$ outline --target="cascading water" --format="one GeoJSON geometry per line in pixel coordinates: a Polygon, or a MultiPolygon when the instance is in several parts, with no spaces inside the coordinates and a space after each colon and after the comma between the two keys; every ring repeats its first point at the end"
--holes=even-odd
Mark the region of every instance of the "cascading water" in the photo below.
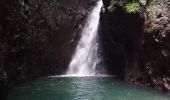
{"type": "Polygon", "coordinates": [[[82,35],[77,46],[76,51],[71,61],[67,72],[66,75],[73,76],[91,76],[96,75],[98,74],[97,67],[99,67],[99,64],[101,60],[98,54],[98,42],[97,40],[98,36],[97,32],[98,32],[99,21],[100,17],[100,13],[102,5],[103,5],[101,0],[99,1],[98,1],[96,6],[95,6],[87,20],[87,21],[83,30],[82,31],[81,35],[82,35]]]}

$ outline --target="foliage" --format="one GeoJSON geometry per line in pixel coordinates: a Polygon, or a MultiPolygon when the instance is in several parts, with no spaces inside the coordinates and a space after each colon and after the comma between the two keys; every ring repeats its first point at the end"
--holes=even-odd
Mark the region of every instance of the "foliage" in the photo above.
{"type": "Polygon", "coordinates": [[[127,4],[126,4],[125,8],[127,11],[127,12],[131,13],[135,13],[139,11],[140,9],[140,4],[138,3],[129,3],[127,4]]]}
{"type": "Polygon", "coordinates": [[[130,3],[140,3],[142,5],[146,6],[146,5],[151,3],[153,0],[111,0],[111,5],[113,5],[117,2],[118,3],[127,3],[125,4],[130,3]]]}
{"type": "Polygon", "coordinates": [[[115,4],[119,4],[117,5],[124,7],[122,8],[126,8],[124,9],[129,13],[134,13],[139,12],[142,6],[147,6],[154,0],[111,0],[111,5],[113,8],[115,4]]]}

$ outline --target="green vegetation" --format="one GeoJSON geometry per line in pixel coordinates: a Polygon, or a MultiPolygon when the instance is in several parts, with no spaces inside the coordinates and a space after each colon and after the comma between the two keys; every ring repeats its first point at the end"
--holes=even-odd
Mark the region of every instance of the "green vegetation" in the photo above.
{"type": "Polygon", "coordinates": [[[139,12],[142,6],[146,6],[149,5],[152,0],[111,0],[111,6],[115,6],[113,5],[117,4],[121,6],[124,6],[122,7],[126,9],[125,10],[129,13],[134,13],[139,12]]]}
{"type": "Polygon", "coordinates": [[[126,4],[125,8],[128,13],[135,13],[139,11],[140,9],[140,4],[138,3],[129,3],[127,4],[126,4]]]}

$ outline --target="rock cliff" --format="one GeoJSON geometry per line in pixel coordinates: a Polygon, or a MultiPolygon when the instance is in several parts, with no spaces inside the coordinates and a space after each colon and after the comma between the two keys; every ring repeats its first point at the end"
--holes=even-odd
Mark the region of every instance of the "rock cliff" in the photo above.
{"type": "Polygon", "coordinates": [[[5,96],[8,86],[10,86],[39,77],[64,73],[67,67],[80,35],[79,32],[83,26],[87,16],[91,9],[95,4],[97,0],[1,0],[0,3],[0,66],[0,90],[1,90],[0,94],[0,98],[5,96]]]}

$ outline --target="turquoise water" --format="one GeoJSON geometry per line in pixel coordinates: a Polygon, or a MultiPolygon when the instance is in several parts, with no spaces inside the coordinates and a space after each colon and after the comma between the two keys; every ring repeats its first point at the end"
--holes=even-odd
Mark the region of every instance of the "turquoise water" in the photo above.
{"type": "Polygon", "coordinates": [[[13,88],[10,90],[9,95],[7,100],[170,100],[170,95],[162,93],[159,93],[155,91],[148,89],[141,89],[130,86],[127,85],[122,82],[114,80],[114,78],[112,77],[62,77],[55,77],[51,78],[45,78],[39,79],[29,83],[20,85],[20,86],[13,88]]]}

